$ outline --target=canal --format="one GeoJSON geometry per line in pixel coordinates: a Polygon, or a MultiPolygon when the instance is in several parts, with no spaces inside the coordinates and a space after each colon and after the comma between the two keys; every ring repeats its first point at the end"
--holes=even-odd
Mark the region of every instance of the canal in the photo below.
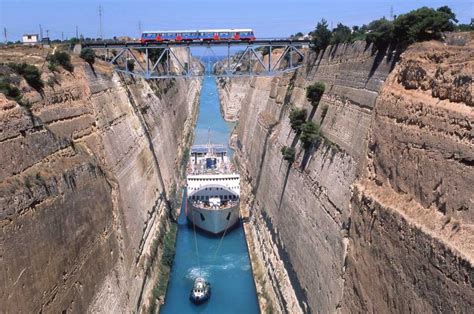
{"type": "MultiPolygon", "coordinates": [[[[172,314],[179,313],[259,313],[258,304],[245,237],[242,225],[228,232],[224,237],[213,237],[198,231],[187,225],[183,204],[178,221],[178,230],[175,257],[165,301],[160,312],[172,314]],[[203,276],[211,283],[212,294],[210,299],[207,303],[197,306],[191,303],[189,299],[189,294],[196,276],[203,276]]],[[[201,92],[199,115],[195,131],[195,144],[204,144],[208,142],[208,131],[211,130],[211,139],[213,143],[227,144],[234,124],[227,122],[221,117],[217,87],[214,78],[205,76],[201,92]]]]}

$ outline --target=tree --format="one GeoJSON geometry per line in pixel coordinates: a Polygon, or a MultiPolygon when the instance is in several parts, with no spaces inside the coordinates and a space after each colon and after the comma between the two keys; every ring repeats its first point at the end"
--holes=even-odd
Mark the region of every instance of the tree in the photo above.
{"type": "Polygon", "coordinates": [[[301,130],[301,128],[306,119],[306,115],[307,113],[305,109],[301,109],[296,108],[292,109],[289,115],[290,123],[292,129],[296,132],[302,131],[301,130]]]}
{"type": "Polygon", "coordinates": [[[342,43],[350,42],[351,38],[351,29],[347,26],[343,25],[342,23],[338,23],[335,29],[333,30],[330,43],[333,45],[337,44],[342,43]]]}
{"type": "Polygon", "coordinates": [[[74,37],[69,40],[69,41],[71,45],[74,45],[79,43],[80,41],[78,38],[74,37]]]}
{"type": "Polygon", "coordinates": [[[384,18],[372,21],[367,27],[367,31],[366,40],[369,43],[373,43],[377,49],[382,50],[386,48],[393,40],[394,34],[393,35],[394,30],[394,26],[392,22],[384,18]]]}
{"type": "Polygon", "coordinates": [[[294,148],[292,147],[288,147],[284,146],[283,148],[282,146],[281,152],[284,160],[291,164],[292,163],[295,161],[296,152],[294,148]]]}
{"type": "Polygon", "coordinates": [[[329,44],[331,39],[331,32],[328,28],[327,20],[323,19],[321,21],[317,23],[317,25],[315,29],[312,33],[312,49],[317,52],[324,50],[329,44]]]}
{"type": "Polygon", "coordinates": [[[313,106],[318,106],[319,103],[325,90],[325,84],[322,82],[317,82],[307,87],[306,92],[306,96],[308,100],[311,104],[313,106]]]}
{"type": "Polygon", "coordinates": [[[91,65],[95,62],[95,53],[92,49],[88,48],[86,48],[81,50],[80,57],[85,61],[91,65]]]}
{"type": "Polygon", "coordinates": [[[316,142],[316,140],[320,138],[319,126],[310,120],[309,122],[304,123],[302,127],[302,133],[300,137],[300,138],[305,149],[309,148],[312,144],[316,142]]]}
{"type": "Polygon", "coordinates": [[[453,22],[457,22],[455,15],[448,6],[443,6],[436,10],[428,7],[423,7],[398,16],[394,22],[394,37],[403,44],[410,44],[419,41],[423,41],[442,38],[442,32],[453,31],[455,27],[453,22]]]}

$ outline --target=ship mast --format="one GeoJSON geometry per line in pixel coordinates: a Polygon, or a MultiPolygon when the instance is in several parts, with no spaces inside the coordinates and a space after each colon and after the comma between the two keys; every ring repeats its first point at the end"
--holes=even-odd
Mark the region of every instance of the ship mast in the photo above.
{"type": "Polygon", "coordinates": [[[208,155],[209,153],[212,157],[213,154],[211,140],[211,130],[209,126],[208,131],[208,155]]]}

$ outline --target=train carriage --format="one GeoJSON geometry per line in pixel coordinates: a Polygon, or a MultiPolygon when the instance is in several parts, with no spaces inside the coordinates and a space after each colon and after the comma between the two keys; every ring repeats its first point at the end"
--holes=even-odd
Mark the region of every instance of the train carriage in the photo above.
{"type": "Polygon", "coordinates": [[[143,32],[140,40],[141,43],[156,42],[179,41],[226,41],[231,40],[252,41],[256,39],[252,29],[208,29],[206,30],[187,30],[165,31],[147,31],[143,32]]]}

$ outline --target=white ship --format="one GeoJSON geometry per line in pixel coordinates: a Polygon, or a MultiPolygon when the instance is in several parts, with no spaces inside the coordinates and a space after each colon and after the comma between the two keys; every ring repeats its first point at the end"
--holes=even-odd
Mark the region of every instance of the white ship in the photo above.
{"type": "Polygon", "coordinates": [[[210,144],[206,145],[192,145],[187,178],[187,198],[186,215],[190,223],[201,229],[213,234],[220,234],[233,227],[239,220],[240,180],[239,174],[234,171],[227,155],[227,148],[223,145],[215,145],[210,144]]]}

